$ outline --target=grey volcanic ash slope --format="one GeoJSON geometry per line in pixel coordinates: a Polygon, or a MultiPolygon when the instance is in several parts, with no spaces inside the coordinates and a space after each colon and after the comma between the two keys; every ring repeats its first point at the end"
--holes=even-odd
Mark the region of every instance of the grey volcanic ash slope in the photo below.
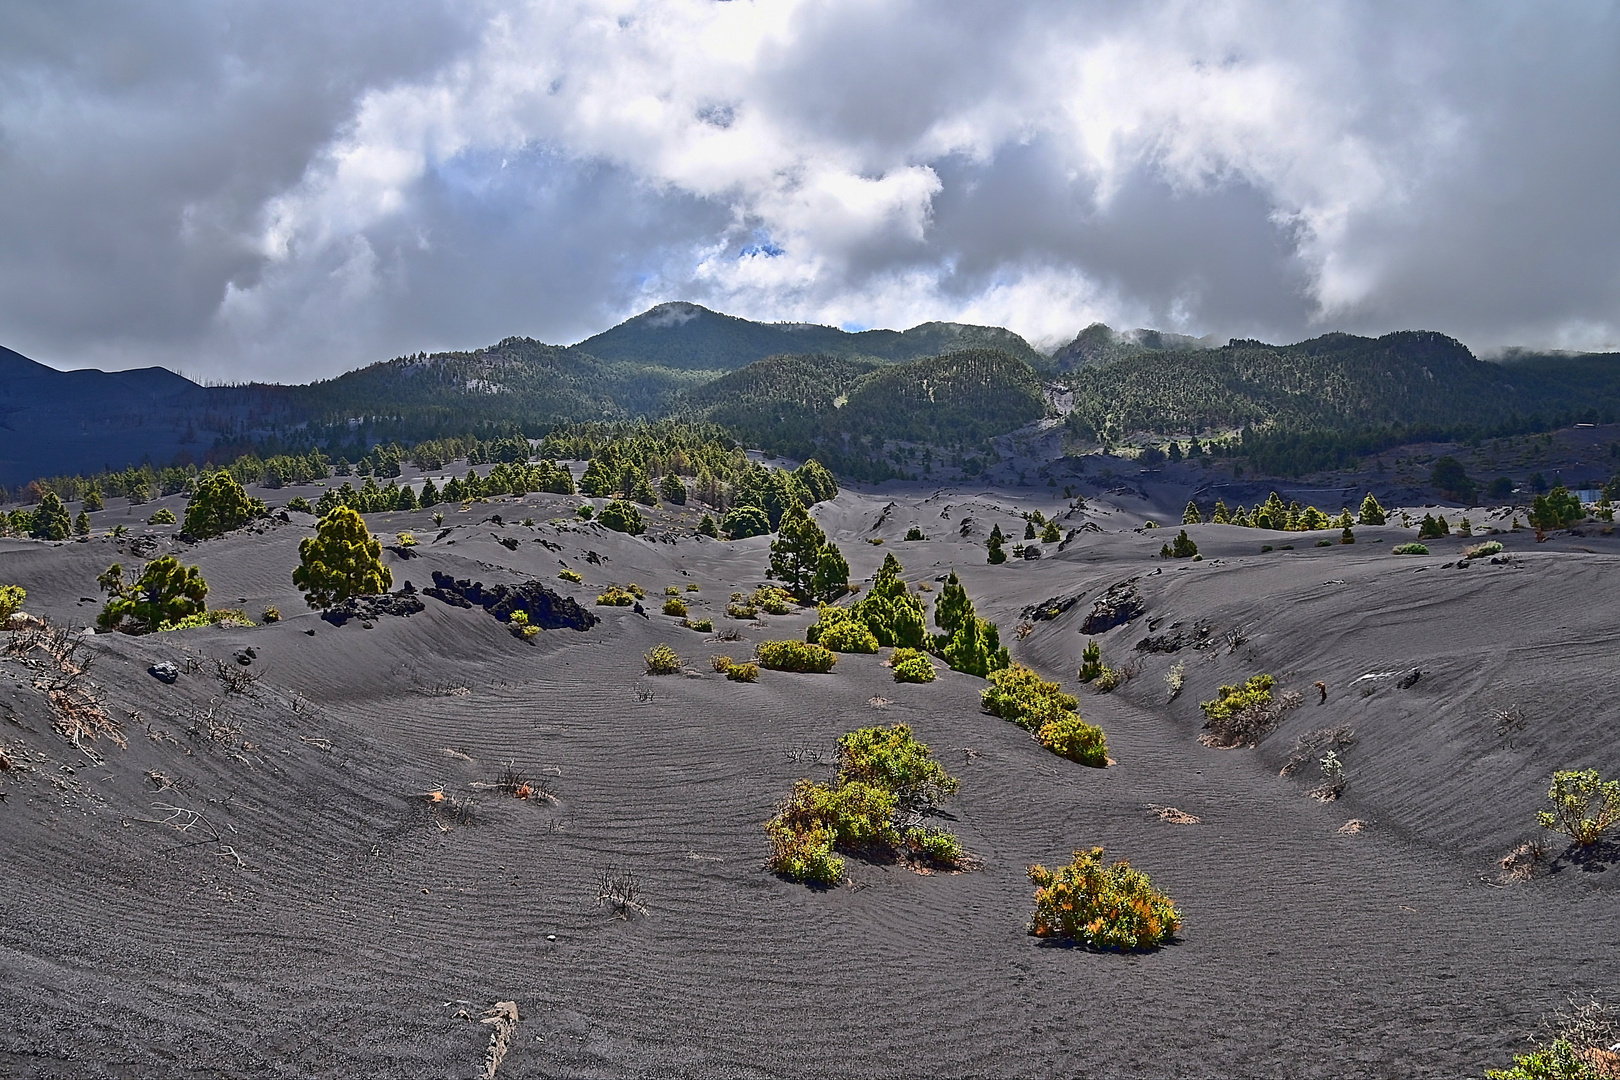
{"type": "MultiPolygon", "coordinates": [[[[371,515],[377,533],[416,529],[424,543],[385,556],[419,590],[439,574],[492,587],[537,579],[587,604],[610,583],[680,588],[693,613],[742,636],[718,643],[655,612],[593,606],[601,624],[519,640],[485,610],[427,599],[421,612],[332,625],[302,610],[288,579],[306,517],[177,549],[205,569],[215,603],[284,612],[276,625],[89,639],[94,690],[128,743],[64,741],[26,656],[0,662],[0,858],[0,1074],[22,1076],[476,1076],[490,1030],[475,1020],[497,1001],[517,1002],[521,1018],[498,1076],[893,1076],[1469,1076],[1505,1061],[1565,991],[1613,988],[1620,937],[1620,866],[1562,858],[1539,880],[1504,885],[1496,861],[1533,829],[1551,770],[1578,766],[1618,773],[1615,688],[1600,674],[1614,635],[1616,540],[1505,534],[1512,560],[1457,569],[1453,540],[1425,559],[1387,554],[1400,530],[1359,529],[1357,546],[1257,554],[1260,533],[1219,526],[1190,526],[1204,561],[1163,563],[1137,500],[1073,511],[1045,497],[957,490],[842,494],[815,513],[862,578],[894,551],[915,583],[955,570],[1022,659],[1073,688],[1086,617],[1109,588],[1130,581],[1145,610],[1097,637],[1111,666],[1142,656],[1136,676],[1110,696],[1081,692],[1081,714],[1107,731],[1113,768],[1081,769],[977,708],[982,681],[948,671],[928,685],[896,685],[878,656],[843,655],[830,676],[766,672],[751,686],[709,672],[706,657],[804,633],[811,614],[726,621],[727,596],[762,582],[769,538],[722,543],[692,536],[696,515],[656,511],[645,539],[580,525],[511,525],[564,513],[573,502],[544,495],[477,505],[439,534],[418,514],[371,515]],[[852,861],[853,886],[816,892],[767,874],[761,821],[848,729],[906,722],[962,780],[950,823],[983,867],[957,876],[852,861]],[[1128,957],[1046,946],[1025,934],[1032,895],[1025,868],[1095,844],[1149,872],[1187,914],[1177,944],[1128,957]],[[1260,670],[1310,697],[1256,750],[1200,746],[1198,700],[1260,670]],[[985,566],[983,535],[1030,509],[1097,526],[1037,561],[985,566]],[[1306,776],[1277,776],[1298,738],[1334,726],[1353,728],[1339,800],[1310,799],[1306,776]],[[603,875],[633,874],[647,914],[620,921],[596,902],[603,875]],[[668,641],[700,677],[644,675],[642,654],[668,641]],[[492,787],[508,763],[556,796],[520,801],[492,787]],[[1012,641],[1023,613],[1075,603],[1012,641]],[[1524,727],[1498,735],[1493,713],[1517,703],[1524,727]],[[1168,706],[1164,673],[1180,661],[1187,686],[1168,706]],[[1202,819],[1194,826],[1159,820],[1165,805],[1202,819]],[[165,660],[180,670],[172,685],[146,673],[165,660]]],[[[119,552],[98,539],[79,545],[0,540],[5,578],[29,588],[29,609],[57,621],[88,619],[94,578],[119,552]]]]}

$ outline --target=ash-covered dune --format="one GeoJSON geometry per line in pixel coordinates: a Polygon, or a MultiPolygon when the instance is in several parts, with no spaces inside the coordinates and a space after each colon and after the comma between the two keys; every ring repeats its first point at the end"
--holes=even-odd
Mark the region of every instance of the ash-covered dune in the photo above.
{"type": "MultiPolygon", "coordinates": [[[[692,536],[697,512],[655,511],[641,539],[572,521],[573,500],[540,495],[481,503],[433,528],[424,513],[369,516],[383,541],[408,528],[421,543],[386,552],[398,589],[443,575],[492,587],[536,581],[587,606],[600,624],[519,638],[486,610],[424,597],[421,612],[330,624],[303,606],[289,575],[314,519],[300,515],[192,546],[155,527],[142,549],[201,564],[215,605],[281,611],[277,624],[87,639],[92,689],[125,740],[66,741],[39,689],[50,665],[40,651],[0,661],[0,860],[0,1074],[22,1076],[477,1076],[489,1038],[482,1012],[510,1000],[521,1015],[498,1076],[1460,1076],[1505,1063],[1538,1017],[1573,991],[1614,989],[1620,945],[1620,864],[1560,858],[1536,881],[1506,882],[1497,861],[1534,828],[1554,768],[1620,770],[1612,664],[1620,543],[1610,536],[1499,535],[1511,559],[1456,567],[1462,539],[1432,542],[1430,557],[1392,556],[1400,528],[1357,528],[1357,545],[1310,548],[1311,536],[1193,525],[1201,562],[1154,557],[1172,531],[1137,529],[1165,509],[1133,496],[1089,495],[1086,510],[1042,494],[897,488],[843,494],[814,513],[861,578],[893,552],[914,584],[956,572],[1018,658],[1073,689],[1081,651],[1094,635],[1112,667],[1141,666],[1111,695],[1080,690],[1081,714],[1107,731],[1113,768],[1079,768],[977,707],[983,681],[946,670],[930,685],[895,684],[879,656],[843,655],[830,676],[766,672],[751,686],[712,673],[708,657],[803,634],[814,613],[725,619],[728,596],[764,583],[770,538],[727,543],[692,536]],[[823,777],[836,738],[857,726],[907,722],[962,782],[948,822],[983,867],[961,875],[851,862],[852,886],[817,892],[766,873],[763,822],[800,776],[823,777]],[[1032,891],[1025,868],[1095,844],[1147,871],[1187,915],[1177,943],[1128,957],[1044,945],[1026,934],[1032,891]],[[1201,746],[1198,702],[1258,671],[1306,697],[1255,750],[1201,746]],[[1058,518],[1067,540],[1033,559],[986,566],[983,540],[995,524],[1016,540],[1033,509],[1058,518]],[[1288,778],[1278,775],[1303,736],[1345,727],[1343,793],[1317,801],[1319,748],[1288,778]],[[1100,597],[1128,582],[1143,610],[1104,633],[1080,633],[1100,597]],[[645,916],[613,919],[597,901],[604,874],[636,880],[645,916]],[[658,611],[667,586],[738,641],[715,641],[658,611]],[[637,582],[646,589],[645,613],[593,604],[603,588],[637,582]],[[659,642],[679,651],[689,673],[648,677],[641,656],[659,642]],[[495,786],[508,766],[554,798],[515,799],[495,786]],[[1185,689],[1170,702],[1164,674],[1184,663],[1185,689]],[[1200,818],[1189,826],[1160,819],[1161,806],[1200,818]],[[147,673],[165,661],[179,672],[171,684],[147,673]]],[[[57,622],[94,620],[95,575],[133,550],[99,538],[76,545],[0,540],[2,577],[29,589],[28,610],[57,622]]]]}

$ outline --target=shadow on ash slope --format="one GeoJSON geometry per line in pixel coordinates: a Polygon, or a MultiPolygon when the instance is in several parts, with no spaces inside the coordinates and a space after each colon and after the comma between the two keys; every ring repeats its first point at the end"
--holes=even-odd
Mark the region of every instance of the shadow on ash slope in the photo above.
{"type": "MultiPolygon", "coordinates": [[[[43,647],[0,662],[0,1074],[23,1077],[820,1075],[965,1076],[1459,1076],[1502,1063],[1566,991],[1614,991],[1620,943],[1620,865],[1551,855],[1549,872],[1515,883],[1498,861],[1527,838],[1555,767],[1620,768],[1615,719],[1616,541],[1505,534],[1510,560],[1458,569],[1454,540],[1424,558],[1390,556],[1398,529],[1359,529],[1356,546],[1258,553],[1262,533],[1194,525],[1203,562],[1163,562],[1138,500],[1095,498],[1087,510],[1007,492],[842,493],[816,514],[862,578],[892,551],[915,583],[956,571],[1020,659],[1070,686],[1090,638],[1130,680],[1109,696],[1082,691],[1082,714],[1107,730],[1114,768],[1082,770],[977,709],[980,681],[948,671],[931,685],[894,685],[879,657],[846,655],[827,677],[766,672],[751,686],[712,674],[706,657],[804,633],[812,613],[726,620],[727,597],[764,581],[767,538],[724,544],[691,536],[692,516],[656,511],[649,540],[569,524],[524,527],[491,519],[565,514],[566,499],[494,505],[393,559],[395,581],[543,582],[603,617],[588,631],[549,630],[525,644],[486,610],[426,599],[422,611],[328,623],[303,610],[289,579],[303,525],[184,548],[229,606],[278,605],[289,617],[272,626],[88,639],[78,686],[102,711],[73,743],[46,691],[61,667],[43,647]],[[762,820],[845,730],[906,721],[962,779],[951,823],[983,869],[927,878],[900,868],[855,863],[852,886],[816,893],[764,873],[762,820]],[[1043,946],[1028,935],[1029,865],[1096,844],[1148,871],[1187,913],[1180,941],[1158,953],[1128,957],[1043,946]],[[1262,670],[1307,698],[1257,749],[1217,750],[1199,744],[1199,700],[1262,670]],[[1016,540],[1031,509],[1059,517],[1067,540],[1033,559],[986,566],[983,541],[994,524],[1016,540]],[[657,612],[666,586],[740,640],[716,642],[657,612]],[[609,583],[645,585],[648,613],[591,605],[609,583]],[[642,654],[666,641],[690,667],[684,678],[643,675],[642,654]],[[1318,759],[1331,748],[1344,768],[1337,798],[1324,798],[1318,759]],[[1164,675],[1179,663],[1186,688],[1170,702],[1164,675]]],[[[93,579],[116,554],[102,545],[0,541],[6,577],[28,588],[30,610],[58,624],[91,618],[93,579]]],[[[379,534],[422,524],[402,513],[372,517],[379,534]]]]}

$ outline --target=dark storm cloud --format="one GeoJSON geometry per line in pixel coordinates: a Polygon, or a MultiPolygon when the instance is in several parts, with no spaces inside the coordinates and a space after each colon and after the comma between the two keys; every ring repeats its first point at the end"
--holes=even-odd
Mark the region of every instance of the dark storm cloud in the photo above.
{"type": "Polygon", "coordinates": [[[582,0],[575,2],[238,3],[8,5],[0,10],[0,342],[56,363],[168,364],[215,377],[305,378],[420,348],[479,345],[512,333],[571,341],[657,300],[687,298],[748,316],[899,326],[934,317],[1005,323],[1050,345],[1094,319],[1217,335],[1300,337],[1330,329],[1438,328],[1476,345],[1620,346],[1620,107],[1620,16],[1599,5],[912,3],[582,0]]]}

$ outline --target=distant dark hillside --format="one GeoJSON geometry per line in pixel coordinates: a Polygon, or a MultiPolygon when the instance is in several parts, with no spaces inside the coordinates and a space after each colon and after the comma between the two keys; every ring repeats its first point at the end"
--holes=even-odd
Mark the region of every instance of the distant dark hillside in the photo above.
{"type": "Polygon", "coordinates": [[[486,423],[511,423],[530,428],[587,420],[610,420],[662,414],[675,390],[697,384],[705,375],[654,365],[607,362],[579,351],[514,337],[480,350],[397,358],[310,385],[284,388],[281,397],[289,417],[316,424],[344,422],[348,417],[391,415],[425,436],[461,432],[486,423]]]}
{"type": "Polygon", "coordinates": [[[1518,375],[1498,365],[1479,361],[1459,342],[1438,333],[1401,332],[1374,339],[1336,333],[1285,347],[1240,340],[1220,349],[1137,353],[1076,371],[1068,378],[1076,396],[1069,424],[1077,434],[1116,440],[1140,433],[1199,433],[1267,424],[1289,428],[1343,429],[1379,425],[1440,425],[1488,424],[1548,407],[1548,389],[1528,371],[1518,375]]]}
{"type": "Polygon", "coordinates": [[[1082,330],[1074,340],[1056,350],[1049,361],[1050,368],[1057,372],[1068,372],[1084,367],[1101,365],[1132,356],[1164,351],[1185,351],[1212,348],[1213,340],[1147,329],[1117,332],[1102,323],[1094,323],[1082,330]]]}
{"type": "Polygon", "coordinates": [[[951,350],[980,347],[998,348],[1035,365],[1045,361],[1023,338],[1003,328],[947,323],[926,323],[906,331],[872,330],[855,333],[824,325],[797,323],[761,323],[717,313],[693,303],[664,303],[574,346],[577,351],[606,360],[697,370],[730,371],[773,355],[820,354],[904,361],[951,350]]]}
{"type": "Polygon", "coordinates": [[[969,349],[900,364],[876,364],[825,356],[770,357],[681,396],[682,410],[730,428],[744,441],[795,458],[815,456],[850,475],[864,475],[862,463],[880,456],[885,442],[902,441],[970,449],[1046,414],[1042,382],[1027,362],[997,350],[969,349]]]}
{"type": "Polygon", "coordinates": [[[61,371],[38,363],[11,350],[0,347],[0,484],[18,484],[48,473],[94,471],[108,465],[120,466],[146,458],[166,464],[180,453],[213,443],[212,436],[200,436],[197,427],[207,419],[210,391],[161,367],[112,372],[93,370],[61,371]]]}

